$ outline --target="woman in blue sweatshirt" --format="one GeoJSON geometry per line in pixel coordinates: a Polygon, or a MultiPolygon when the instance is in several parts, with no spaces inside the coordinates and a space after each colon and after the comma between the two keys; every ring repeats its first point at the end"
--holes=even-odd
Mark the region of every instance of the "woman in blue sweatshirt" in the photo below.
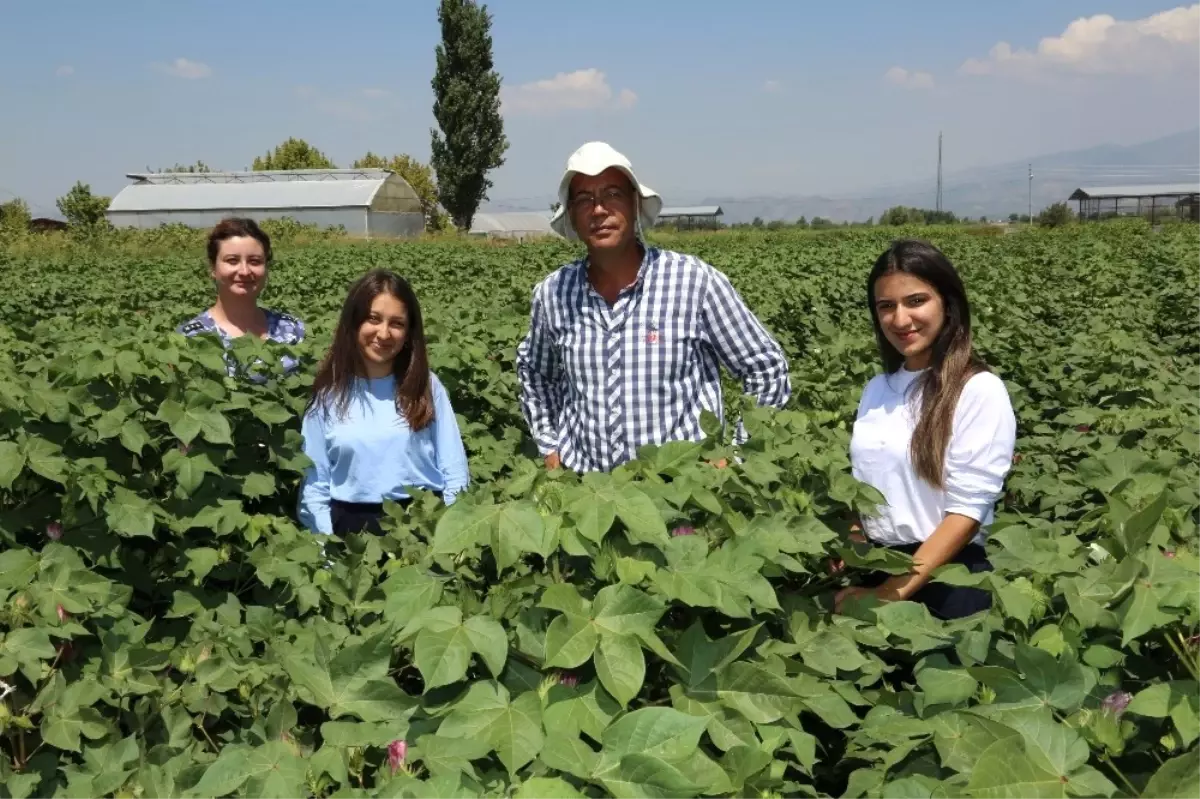
{"type": "Polygon", "coordinates": [[[314,462],[304,476],[299,503],[300,522],[314,532],[344,534],[366,530],[379,533],[384,499],[406,504],[412,500],[405,490],[410,487],[434,491],[449,505],[469,483],[465,450],[447,391],[429,368],[420,306],[409,284],[396,274],[382,269],[369,272],[353,285],[345,301],[330,349],[318,369],[302,427],[305,454],[314,462]]]}

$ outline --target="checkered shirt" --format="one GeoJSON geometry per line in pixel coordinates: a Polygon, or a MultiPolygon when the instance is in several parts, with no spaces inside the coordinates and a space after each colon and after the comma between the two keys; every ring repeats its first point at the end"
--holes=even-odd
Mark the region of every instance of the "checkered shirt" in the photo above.
{"type": "Polygon", "coordinates": [[[534,288],[530,329],[518,348],[517,363],[523,414],[542,455],[557,451],[564,467],[578,472],[610,470],[635,457],[638,447],[676,440],[700,440],[704,435],[699,424],[702,410],[708,410],[723,420],[719,363],[741,380],[744,391],[763,405],[782,407],[791,395],[788,363],[780,346],[749,309],[723,273],[696,257],[647,246],[637,278],[610,306],[588,282],[586,258],[559,268],[534,288]]]}

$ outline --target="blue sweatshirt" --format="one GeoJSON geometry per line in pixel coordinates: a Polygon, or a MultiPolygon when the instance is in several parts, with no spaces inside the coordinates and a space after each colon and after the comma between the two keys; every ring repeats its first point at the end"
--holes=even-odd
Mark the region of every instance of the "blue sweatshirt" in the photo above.
{"type": "Polygon", "coordinates": [[[449,396],[437,376],[430,374],[435,417],[429,425],[415,434],[395,405],[395,377],[356,380],[346,417],[338,419],[336,409],[331,409],[327,421],[318,407],[311,408],[302,421],[303,451],[315,464],[306,470],[299,500],[299,522],[316,533],[332,534],[330,500],[358,503],[380,503],[386,498],[395,500],[407,497],[405,486],[441,492],[447,505],[469,484],[466,454],[449,396]]]}

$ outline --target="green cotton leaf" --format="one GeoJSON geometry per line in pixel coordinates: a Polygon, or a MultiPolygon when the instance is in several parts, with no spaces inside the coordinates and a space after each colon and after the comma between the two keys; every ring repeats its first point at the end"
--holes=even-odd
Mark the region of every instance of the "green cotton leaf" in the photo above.
{"type": "Polygon", "coordinates": [[[244,478],[240,488],[242,495],[251,498],[265,497],[273,495],[277,489],[275,477],[267,473],[251,473],[244,478]]]}
{"type": "Polygon", "coordinates": [[[601,543],[613,525],[616,518],[618,494],[611,475],[603,472],[588,472],[583,477],[579,485],[571,488],[568,492],[565,508],[581,535],[597,544],[601,543]]]}
{"type": "Polygon", "coordinates": [[[292,680],[301,700],[329,711],[331,718],[353,715],[366,722],[378,722],[410,717],[416,709],[417,701],[403,692],[387,675],[392,644],[385,632],[343,648],[332,658],[328,643],[318,635],[311,651],[293,648],[280,658],[284,669],[292,680]]]}
{"type": "Polygon", "coordinates": [[[499,678],[506,662],[508,651],[508,639],[504,629],[499,622],[489,616],[475,616],[466,620],[463,627],[466,632],[472,648],[483,660],[494,677],[499,678]]]}
{"type": "Polygon", "coordinates": [[[639,692],[645,678],[646,667],[644,654],[637,638],[632,635],[605,635],[601,636],[594,660],[597,675],[604,687],[622,706],[626,706],[639,692]]]}
{"type": "Polygon", "coordinates": [[[600,759],[598,754],[578,737],[564,734],[552,734],[546,739],[538,759],[548,767],[583,780],[591,780],[600,759]]]}
{"type": "Polygon", "coordinates": [[[491,528],[491,545],[498,567],[503,570],[509,568],[518,562],[523,554],[529,553],[548,554],[544,552],[545,527],[542,518],[533,502],[528,500],[514,500],[493,507],[497,509],[490,522],[491,528]]]}
{"type": "Polygon", "coordinates": [[[335,721],[324,722],[320,727],[321,737],[325,745],[340,747],[366,747],[370,746],[385,747],[394,740],[403,739],[408,734],[409,724],[407,719],[373,723],[335,721]]]}
{"type": "Polygon", "coordinates": [[[426,690],[456,682],[465,676],[472,651],[469,637],[464,627],[459,624],[452,627],[435,629],[427,627],[418,632],[414,648],[414,661],[423,678],[426,690]]]}
{"type": "Polygon", "coordinates": [[[279,403],[271,401],[257,401],[250,405],[251,413],[262,422],[269,425],[276,425],[285,424],[290,421],[293,415],[279,403]]]}
{"type": "Polygon", "coordinates": [[[468,690],[466,695],[455,704],[438,729],[438,735],[453,738],[468,738],[489,743],[511,775],[538,755],[543,745],[541,700],[536,692],[526,692],[510,703],[508,691],[500,685],[490,682],[476,682],[468,690]]]}
{"type": "Polygon", "coordinates": [[[152,440],[145,428],[140,422],[134,419],[126,419],[122,425],[119,437],[120,442],[124,448],[137,455],[141,455],[143,450],[152,440]]]}
{"type": "Polygon", "coordinates": [[[1117,534],[1127,553],[1133,554],[1143,551],[1167,507],[1170,492],[1165,488],[1147,505],[1140,509],[1118,526],[1117,534]]]}
{"type": "Polygon", "coordinates": [[[584,795],[580,793],[570,784],[560,778],[534,777],[524,781],[514,795],[514,799],[582,799],[584,795]]]}
{"type": "Polygon", "coordinates": [[[804,704],[800,692],[786,677],[769,671],[760,663],[738,661],[732,663],[717,675],[716,696],[722,704],[740,713],[754,723],[763,724],[771,723],[801,710],[804,704]]]}
{"type": "Polygon", "coordinates": [[[54,706],[42,717],[40,731],[45,742],[59,749],[81,753],[80,743],[82,738],[97,740],[108,734],[109,728],[103,716],[94,707],[86,706],[82,707],[54,706]]]}
{"type": "Polygon", "coordinates": [[[1093,671],[1079,664],[1072,651],[1058,659],[1044,650],[1024,644],[1017,644],[1015,662],[1020,674],[999,667],[985,666],[967,668],[969,674],[996,691],[996,703],[1001,705],[1010,704],[1015,707],[1034,708],[1050,707],[1065,711],[1073,711],[1079,707],[1097,682],[1093,671]]]}
{"type": "Polygon", "coordinates": [[[216,549],[209,547],[195,547],[187,550],[186,555],[186,570],[194,575],[197,581],[203,580],[217,564],[219,559],[219,553],[216,549]]]}
{"type": "Polygon", "coordinates": [[[174,473],[178,484],[186,496],[192,495],[201,485],[205,474],[221,475],[221,471],[212,462],[207,453],[198,453],[190,455],[185,455],[177,450],[171,450],[163,457],[163,465],[164,471],[174,473]]]}
{"type": "Polygon", "coordinates": [[[33,580],[39,571],[39,557],[27,549],[8,549],[0,552],[0,589],[21,589],[27,587],[33,580]]]}
{"type": "Polygon", "coordinates": [[[11,488],[15,480],[25,468],[26,456],[13,441],[0,441],[0,488],[7,490],[11,488]]]}
{"type": "Polygon", "coordinates": [[[735,660],[751,646],[760,628],[761,624],[733,633],[715,642],[708,638],[701,623],[697,620],[680,637],[677,650],[680,671],[684,675],[688,685],[695,688],[701,685],[713,672],[721,669],[735,660]]]}
{"type": "Polygon", "coordinates": [[[634,542],[648,544],[660,548],[665,548],[669,540],[669,536],[664,519],[650,497],[633,483],[629,483],[621,487],[616,497],[615,510],[617,516],[625,525],[629,539],[634,542]]]}
{"type": "Polygon", "coordinates": [[[925,605],[909,601],[897,601],[887,603],[875,608],[874,612],[880,623],[889,633],[910,642],[910,650],[915,654],[949,645],[952,639],[944,624],[938,620],[934,619],[925,605]]]}
{"type": "Polygon", "coordinates": [[[1197,770],[1195,752],[1166,760],[1149,780],[1142,792],[1142,796],[1166,799],[1190,799],[1200,795],[1200,769],[1197,770]]]}
{"type": "Polygon", "coordinates": [[[607,586],[598,592],[593,603],[592,616],[595,625],[602,634],[621,635],[638,634],[653,635],[655,626],[666,609],[662,602],[629,585],[620,584],[607,586]]]}
{"type": "Polygon", "coordinates": [[[926,707],[943,704],[950,705],[958,705],[966,702],[974,695],[979,683],[967,672],[951,663],[943,654],[933,654],[923,659],[917,665],[915,672],[917,684],[922,689],[926,707]]]}
{"type": "Polygon", "coordinates": [[[545,667],[550,668],[574,668],[586,662],[592,655],[599,640],[599,633],[592,620],[582,617],[563,614],[555,618],[546,630],[545,645],[545,667]]]}
{"type": "Polygon", "coordinates": [[[154,538],[155,519],[152,504],[132,491],[121,486],[115,486],[111,500],[106,503],[105,512],[107,522],[110,529],[117,534],[127,537],[143,536],[154,538]]]}
{"type": "Polygon", "coordinates": [[[384,614],[389,621],[401,621],[406,622],[426,610],[435,606],[441,599],[443,588],[442,582],[427,571],[417,566],[407,566],[393,572],[380,586],[385,597],[384,614]]]}
{"type": "Polygon", "coordinates": [[[598,741],[605,730],[623,708],[594,680],[575,687],[564,685],[552,686],[547,694],[543,720],[545,728],[557,735],[575,737],[581,732],[598,741]]]}
{"type": "Polygon", "coordinates": [[[934,744],[944,767],[969,775],[982,753],[991,745],[1002,739],[1020,735],[1016,730],[1002,723],[971,713],[958,711],[937,714],[928,721],[934,732],[934,744]]]}
{"type": "Polygon", "coordinates": [[[485,742],[472,739],[448,737],[432,734],[423,734],[408,751],[408,760],[422,763],[433,776],[449,776],[457,774],[475,774],[471,761],[486,757],[492,750],[492,746],[485,742]]]}
{"type": "Polygon", "coordinates": [[[39,436],[30,436],[24,445],[22,454],[29,469],[47,479],[65,485],[67,480],[67,460],[62,455],[62,448],[58,445],[39,436]]]}
{"type": "Polygon", "coordinates": [[[605,730],[602,739],[605,754],[620,756],[636,753],[646,754],[670,761],[683,759],[696,749],[706,726],[705,718],[664,707],[649,707],[636,710],[622,717],[605,730]]]}
{"type": "Polygon", "coordinates": [[[257,747],[238,745],[227,746],[204,773],[193,792],[198,797],[222,797],[245,785],[245,794],[266,799],[293,799],[304,786],[308,768],[304,759],[295,753],[289,745],[280,740],[274,740],[257,747]]]}
{"type": "Polygon", "coordinates": [[[1001,739],[984,750],[971,771],[966,794],[981,799],[999,798],[1024,799],[1048,799],[1068,796],[1067,788],[1061,776],[1037,764],[1027,756],[1022,738],[1018,735],[1001,739]]]}
{"type": "Polygon", "coordinates": [[[807,667],[830,677],[835,677],[838,670],[854,672],[869,662],[861,653],[855,643],[846,636],[832,630],[824,630],[800,643],[798,652],[807,667]]]}
{"type": "Polygon", "coordinates": [[[455,555],[483,545],[488,542],[492,530],[494,517],[499,511],[500,506],[490,505],[473,505],[466,502],[455,502],[443,513],[436,524],[432,547],[433,555],[455,555]]]}

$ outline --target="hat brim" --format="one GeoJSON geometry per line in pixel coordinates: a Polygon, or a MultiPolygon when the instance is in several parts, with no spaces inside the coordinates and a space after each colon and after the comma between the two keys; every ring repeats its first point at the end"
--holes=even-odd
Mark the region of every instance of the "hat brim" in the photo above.
{"type": "Polygon", "coordinates": [[[566,171],[560,183],[558,194],[559,206],[550,222],[552,229],[568,240],[579,240],[567,212],[567,202],[570,184],[576,175],[582,174],[590,176],[597,175],[609,168],[617,169],[628,178],[639,196],[638,208],[641,225],[643,229],[653,226],[662,208],[662,199],[654,190],[639,181],[632,171],[620,165],[609,164],[595,172],[576,169],[566,171]]]}

